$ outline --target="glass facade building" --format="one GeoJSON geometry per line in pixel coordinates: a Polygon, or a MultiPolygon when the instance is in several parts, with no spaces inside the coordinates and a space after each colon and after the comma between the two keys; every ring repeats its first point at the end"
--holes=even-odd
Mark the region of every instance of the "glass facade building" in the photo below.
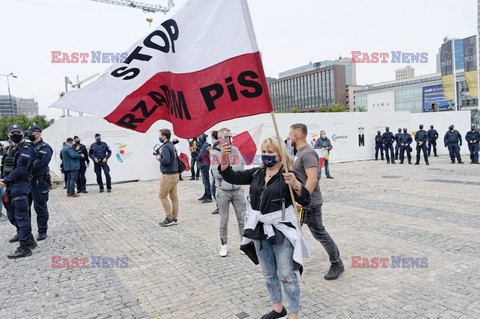
{"type": "MultiPolygon", "coordinates": [[[[464,69],[464,54],[463,43],[463,39],[454,39],[455,63],[455,69],[457,70],[464,69]]],[[[436,71],[437,73],[441,73],[440,52],[441,48],[439,48],[436,57],[436,71]]]]}
{"type": "Polygon", "coordinates": [[[345,105],[346,101],[345,67],[338,65],[332,65],[327,67],[316,69],[282,78],[269,81],[269,86],[270,94],[274,107],[275,111],[284,112],[288,112],[297,109],[302,112],[316,111],[321,106],[328,106],[339,102],[345,105]]]}
{"type": "MultiPolygon", "coordinates": [[[[0,95],[0,117],[7,116],[11,116],[12,114],[12,107],[10,103],[10,100],[8,95],[0,95]]],[[[13,115],[17,115],[18,114],[17,103],[17,99],[14,95],[13,97],[12,95],[11,100],[13,107],[13,115]]]]}
{"type": "MultiPolygon", "coordinates": [[[[431,111],[434,106],[439,107],[438,111],[454,110],[454,101],[444,100],[442,85],[441,74],[430,74],[410,79],[379,83],[366,86],[359,90],[355,90],[355,107],[363,107],[368,110],[369,96],[381,93],[387,94],[393,91],[394,99],[395,111],[409,111],[413,113],[418,113],[431,111]]],[[[478,99],[470,96],[468,90],[463,71],[456,71],[457,83],[457,103],[461,110],[477,109],[478,105],[478,99]]]]}
{"type": "Polygon", "coordinates": [[[345,71],[346,83],[348,85],[356,85],[356,64],[352,62],[352,58],[340,58],[334,61],[332,60],[326,60],[309,64],[282,72],[279,74],[279,78],[283,78],[315,70],[315,69],[319,69],[335,65],[341,65],[345,67],[345,71]]]}

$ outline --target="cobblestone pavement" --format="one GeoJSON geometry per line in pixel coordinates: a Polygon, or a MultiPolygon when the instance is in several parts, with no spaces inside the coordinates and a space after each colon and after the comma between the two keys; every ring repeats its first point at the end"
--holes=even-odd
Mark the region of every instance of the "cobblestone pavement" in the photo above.
{"type": "MultiPolygon", "coordinates": [[[[200,204],[197,200],[202,194],[202,182],[184,180],[179,185],[180,201],[179,225],[162,229],[158,224],[165,216],[158,198],[159,181],[116,184],[112,193],[101,193],[92,185],[80,198],[68,198],[62,188],[51,190],[49,203],[51,218],[47,241],[40,242],[32,257],[9,261],[5,256],[17,246],[6,241],[15,231],[7,221],[0,224],[0,318],[258,318],[270,309],[270,301],[259,269],[236,249],[239,245],[233,211],[230,220],[230,249],[228,258],[219,257],[218,215],[211,215],[215,204],[200,204]],[[88,265],[93,267],[92,256],[128,258],[128,268],[52,268],[52,256],[89,258],[88,265]]],[[[447,157],[431,158],[431,165],[388,165],[383,162],[368,161],[330,165],[334,180],[322,179],[324,223],[340,249],[347,271],[336,281],[327,281],[322,278],[329,267],[328,257],[320,244],[314,240],[307,228],[302,228],[313,256],[306,261],[305,281],[302,285],[302,318],[480,318],[480,165],[451,165],[447,157]],[[352,268],[352,256],[389,258],[387,268],[352,268]],[[406,258],[428,258],[428,268],[393,268],[392,256],[406,258]]],[[[362,259],[357,265],[366,265],[362,259]]]]}

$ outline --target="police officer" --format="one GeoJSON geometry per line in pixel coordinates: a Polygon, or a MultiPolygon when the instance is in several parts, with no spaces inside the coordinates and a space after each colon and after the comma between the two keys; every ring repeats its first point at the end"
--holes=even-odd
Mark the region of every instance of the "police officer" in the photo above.
{"type": "Polygon", "coordinates": [[[393,133],[389,131],[389,127],[385,127],[386,132],[382,134],[385,145],[385,155],[388,165],[390,162],[390,157],[391,159],[391,163],[395,165],[395,157],[393,147],[393,143],[395,139],[393,133]],[[389,153],[390,150],[390,155],[389,153]]]}
{"type": "Polygon", "coordinates": [[[100,193],[104,192],[104,188],[101,171],[103,170],[105,174],[107,187],[107,192],[111,192],[111,178],[109,173],[110,169],[107,163],[107,161],[111,155],[111,150],[106,143],[101,141],[101,135],[96,132],[95,137],[96,142],[91,145],[89,152],[89,156],[94,162],[94,170],[96,174],[98,184],[100,189],[100,193]]]}
{"type": "Polygon", "coordinates": [[[461,135],[458,131],[454,129],[454,125],[451,125],[446,133],[444,137],[444,141],[445,147],[448,147],[452,164],[455,164],[455,157],[457,158],[458,164],[463,164],[460,154],[460,148],[462,145],[462,140],[461,135]]]}
{"type": "Polygon", "coordinates": [[[73,147],[78,153],[83,155],[83,158],[80,159],[80,166],[78,178],[76,184],[77,182],[77,193],[88,193],[86,189],[86,179],[85,175],[87,167],[89,167],[89,162],[90,162],[87,149],[86,146],[80,143],[81,139],[77,136],[74,136],[74,143],[73,147]]]}
{"type": "Polygon", "coordinates": [[[430,128],[427,133],[428,139],[428,156],[432,155],[431,154],[432,147],[433,145],[434,156],[437,157],[438,157],[436,148],[438,136],[439,136],[437,131],[435,130],[433,125],[430,125],[430,128]]]}
{"type": "Polygon", "coordinates": [[[395,160],[397,160],[399,159],[399,155],[400,141],[399,141],[402,134],[402,132],[401,128],[398,128],[398,133],[396,133],[394,137],[395,139],[396,144],[395,147],[395,160]]]}
{"type": "Polygon", "coordinates": [[[419,124],[419,130],[417,131],[415,135],[416,147],[416,161],[415,165],[419,165],[420,159],[420,154],[422,150],[423,152],[424,158],[426,165],[429,165],[428,159],[428,155],[427,142],[428,136],[427,132],[423,129],[423,124],[419,124]]]}
{"type": "Polygon", "coordinates": [[[384,160],[383,145],[384,143],[383,136],[382,136],[380,131],[377,131],[377,135],[375,137],[375,160],[378,160],[378,152],[380,149],[381,156],[381,160],[384,160]]]}
{"type": "Polygon", "coordinates": [[[49,190],[51,186],[51,180],[48,166],[52,156],[52,149],[42,138],[42,129],[36,125],[32,125],[27,129],[28,139],[30,140],[35,151],[36,157],[32,164],[31,197],[33,200],[34,208],[37,215],[38,236],[36,240],[44,240],[47,236],[49,214],[47,204],[49,196],[49,190]]]}
{"type": "Polygon", "coordinates": [[[8,241],[13,242],[19,241],[20,245],[15,252],[8,255],[9,260],[33,255],[31,249],[35,248],[37,244],[32,234],[31,220],[29,210],[29,203],[30,187],[29,176],[32,164],[35,158],[35,152],[32,146],[24,141],[24,134],[23,129],[20,125],[12,124],[8,129],[9,136],[12,140],[12,144],[6,153],[3,158],[3,163],[2,179],[0,179],[0,187],[6,187],[4,203],[9,221],[17,228],[17,234],[8,241]]]}
{"type": "Polygon", "coordinates": [[[474,124],[472,124],[471,127],[471,131],[467,132],[465,138],[468,144],[469,149],[470,153],[470,157],[471,161],[470,164],[479,164],[478,157],[479,147],[480,133],[474,129],[476,128],[474,124]]]}
{"type": "Polygon", "coordinates": [[[405,155],[405,150],[407,154],[408,163],[412,165],[411,158],[411,149],[410,145],[413,141],[411,136],[408,132],[406,128],[404,128],[403,131],[399,139],[400,145],[400,164],[403,164],[405,155]]]}

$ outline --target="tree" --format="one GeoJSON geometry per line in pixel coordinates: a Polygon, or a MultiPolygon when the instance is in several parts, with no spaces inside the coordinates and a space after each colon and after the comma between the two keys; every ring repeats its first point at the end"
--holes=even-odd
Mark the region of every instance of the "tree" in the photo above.
{"type": "Polygon", "coordinates": [[[291,111],[291,113],[299,113],[299,110],[297,106],[294,106],[291,111]]]}
{"type": "MultiPolygon", "coordinates": [[[[39,126],[42,130],[53,124],[54,120],[47,120],[45,115],[38,115],[33,118],[29,118],[24,115],[18,115],[14,117],[14,123],[20,125],[25,131],[29,127],[34,124],[39,126]]],[[[8,128],[12,123],[12,116],[5,116],[0,118],[0,140],[7,140],[8,138],[7,134],[8,128]]]]}
{"type": "Polygon", "coordinates": [[[367,108],[363,106],[358,106],[356,107],[355,108],[355,112],[366,112],[367,110],[367,108]]]}
{"type": "Polygon", "coordinates": [[[342,103],[340,103],[338,102],[333,105],[329,106],[328,109],[329,112],[348,112],[348,108],[342,103]]]}
{"type": "Polygon", "coordinates": [[[322,106],[318,107],[318,112],[328,112],[328,107],[326,106],[322,106]]]}

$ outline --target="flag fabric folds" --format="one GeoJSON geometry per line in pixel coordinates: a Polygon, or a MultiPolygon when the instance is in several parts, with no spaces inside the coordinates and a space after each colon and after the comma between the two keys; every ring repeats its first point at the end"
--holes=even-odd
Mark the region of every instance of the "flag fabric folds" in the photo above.
{"type": "Polygon", "coordinates": [[[164,21],[154,30],[131,46],[126,59],[113,65],[93,83],[83,88],[70,92],[51,106],[91,114],[101,117],[118,126],[145,133],[152,124],[161,119],[171,122],[176,136],[184,138],[192,138],[199,135],[217,123],[225,120],[273,111],[259,51],[257,45],[246,0],[189,0],[183,5],[175,8],[167,14],[164,21]]]}
{"type": "Polygon", "coordinates": [[[251,165],[255,157],[257,149],[259,145],[262,131],[264,123],[258,126],[234,136],[232,142],[239,150],[242,155],[245,165],[251,165]]]}

